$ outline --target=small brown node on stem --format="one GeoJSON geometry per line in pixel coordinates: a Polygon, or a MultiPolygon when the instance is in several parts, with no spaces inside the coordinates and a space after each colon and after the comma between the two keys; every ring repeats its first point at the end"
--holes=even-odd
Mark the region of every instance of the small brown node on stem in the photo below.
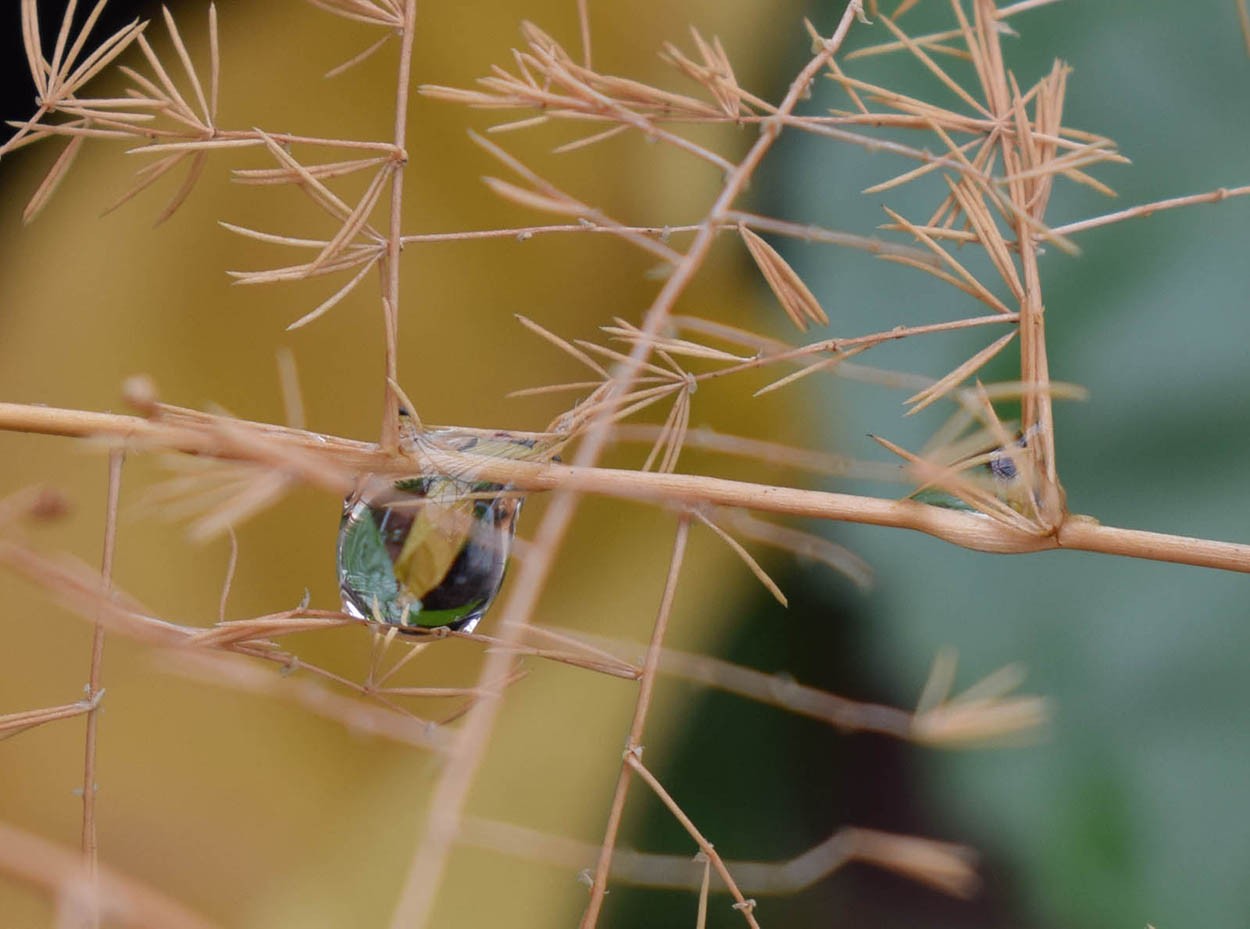
{"type": "Polygon", "coordinates": [[[49,521],[63,518],[69,514],[72,508],[68,498],[61,492],[53,488],[41,488],[29,507],[28,514],[34,520],[49,521]]]}
{"type": "Polygon", "coordinates": [[[138,413],[150,417],[156,413],[159,403],[159,396],[155,381],[147,374],[136,374],[128,377],[122,383],[122,396],[125,402],[138,413]]]}

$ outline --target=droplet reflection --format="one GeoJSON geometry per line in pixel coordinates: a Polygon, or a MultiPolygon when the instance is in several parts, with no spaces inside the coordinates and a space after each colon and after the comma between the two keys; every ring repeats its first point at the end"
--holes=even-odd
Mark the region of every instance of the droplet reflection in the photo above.
{"type": "Polygon", "coordinates": [[[345,613],[406,628],[443,627],[471,632],[501,589],[522,499],[518,492],[502,485],[432,476],[389,482],[376,482],[346,500],[337,544],[338,578],[345,613]]]}

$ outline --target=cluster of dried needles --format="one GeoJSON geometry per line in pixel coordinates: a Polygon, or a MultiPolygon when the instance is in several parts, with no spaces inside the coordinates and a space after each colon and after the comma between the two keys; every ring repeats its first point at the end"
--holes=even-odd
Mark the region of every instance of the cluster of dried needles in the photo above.
{"type": "MultiPolygon", "coordinates": [[[[1096,171],[1126,161],[1109,139],[1064,122],[1070,70],[1060,62],[1026,87],[1007,66],[1001,40],[1018,16],[1054,0],[949,0],[949,29],[912,35],[904,23],[916,1],[849,3],[829,35],[808,24],[813,52],[776,104],[742,87],[721,42],[692,30],[689,48],[670,43],[661,50],[685,92],[595,70],[586,2],[579,2],[580,55],[528,22],[520,49],[471,89],[422,85],[426,98],[509,114],[490,134],[562,123],[574,134],[556,153],[572,153],[629,133],[672,148],[720,178],[719,190],[696,217],[642,225],[612,217],[480,134],[470,136],[507,176],[485,179],[497,196],[556,220],[522,228],[408,232],[402,224],[415,0],[310,0],[323,11],[379,29],[380,37],[327,75],[331,77],[388,48],[395,49],[394,129],[389,139],[362,142],[228,127],[219,115],[220,60],[216,10],[209,6],[206,54],[194,53],[167,10],[168,61],[157,54],[141,21],[91,42],[105,0],[80,17],[70,0],[50,51],[42,46],[37,0],[21,0],[22,40],[38,99],[35,111],[0,148],[0,154],[44,140],[64,144],[22,215],[29,222],[42,210],[88,140],[119,140],[144,162],[117,208],[177,170],[184,174],[157,221],[184,204],[213,153],[247,146],[268,153],[273,165],[234,171],[238,184],[298,187],[328,218],[328,232],[311,238],[223,223],[229,230],[299,256],[275,268],[231,273],[245,286],[330,277],[325,297],[288,326],[314,324],[375,275],[387,342],[377,383],[386,403],[377,444],[307,432],[290,357],[283,362],[290,425],[262,424],[165,405],[142,379],[126,385],[136,417],[0,403],[0,429],[96,438],[112,450],[103,570],[36,551],[26,527],[60,509],[48,492],[18,491],[0,501],[0,563],[39,584],[95,628],[87,696],[83,700],[0,716],[0,739],[82,714],[87,716],[82,855],[77,859],[9,826],[0,827],[0,871],[26,877],[66,901],[89,880],[91,925],[124,908],[155,925],[207,925],[171,901],[97,866],[94,788],[96,716],[103,694],[103,633],[159,649],[172,672],[294,703],[323,718],[441,756],[442,767],[393,918],[393,926],[425,926],[457,841],[592,870],[582,929],[595,927],[612,881],[691,889],[704,925],[712,891],[727,891],[747,925],[759,926],[753,894],[796,892],[853,859],[891,869],[951,894],[969,894],[977,885],[969,850],[924,839],[847,828],[786,863],[725,861],[642,757],[658,676],[670,675],[852,730],[867,730],[930,745],[973,744],[1034,731],[1048,716],[1044,700],[1012,695],[1020,677],[1010,669],[952,697],[953,662],[941,656],[914,712],[865,704],[664,644],[691,529],[713,532],[783,604],[786,598],[747,545],[781,548],[826,564],[867,588],[872,570],[857,556],[815,534],[761,515],[863,522],[922,531],[970,548],[1007,553],[1070,548],[1250,571],[1250,546],[1112,528],[1068,513],[1059,477],[1052,403],[1082,392],[1050,378],[1039,254],[1049,248],[1076,255],[1079,232],[1166,209],[1245,196],[1250,186],[1182,196],[1056,227],[1046,213],[1060,181],[1111,193],[1096,171]],[[175,473],[157,492],[164,510],[182,513],[199,537],[224,534],[301,483],[346,495],[364,474],[409,475],[417,465],[398,445],[398,357],[401,249],[430,242],[569,234],[619,237],[659,265],[662,281],[641,319],[606,318],[598,340],[566,339],[536,319],[519,325],[587,370],[583,379],[522,390],[576,398],[546,436],[575,446],[568,465],[494,458],[432,446],[418,468],[555,493],[523,555],[511,592],[490,635],[432,629],[416,639],[306,602],[275,615],[226,620],[234,548],[217,621],[204,628],[162,620],[110,582],[123,452],[166,455],[175,473]],[[592,847],[467,815],[467,800],[509,687],[549,660],[632,683],[638,691],[602,842],[592,847]],[[648,647],[574,636],[533,621],[579,499],[588,492],[647,501],[672,511],[676,533],[648,647]],[[907,390],[907,414],[944,402],[953,412],[918,452],[875,437],[905,467],[690,427],[699,385],[731,377],[763,395],[822,372],[907,390]],[[888,210],[879,236],[819,227],[746,211],[742,195],[783,132],[861,147],[904,167],[866,192],[937,183],[938,196],[922,216],[888,210]],[[967,311],[951,320],[831,335],[829,314],[777,243],[787,239],[863,250],[959,290],[967,311]],[[720,236],[736,239],[795,333],[793,342],[677,310],[720,236]],[[916,491],[946,494],[950,507],[679,474],[687,448],[824,475],[910,480],[916,491]],[[628,793],[635,784],[654,793],[690,836],[695,862],[616,849],[628,793]],[[854,359],[890,342],[983,330],[983,345],[950,371],[884,371],[854,359]],[[305,661],[283,638],[367,625],[375,645],[358,681],[305,661]],[[463,687],[430,688],[406,681],[438,639],[458,639],[484,649],[480,679],[463,687]],[[932,99],[855,77],[858,59],[903,55],[931,77],[932,99]],[[706,124],[754,127],[749,147],[721,152],[704,141],[706,124]],[[649,448],[632,471],[597,467],[610,443],[642,443],[649,448]],[[984,367],[1010,349],[1018,353],[1018,375],[1003,383],[981,383],[984,367]],[[128,80],[122,96],[92,97],[87,85],[112,65],[128,80]],[[809,102],[814,84],[825,80],[841,89],[842,108],[822,111],[809,102]],[[848,54],[842,48],[853,26],[876,37],[848,54]],[[435,719],[416,713],[414,701],[448,701],[435,719]],[[1019,421],[999,415],[1006,403],[1019,406],[1019,421]],[[347,179],[364,193],[340,193],[347,179]]],[[[1246,0],[1236,3],[1250,47],[1246,0]]]]}

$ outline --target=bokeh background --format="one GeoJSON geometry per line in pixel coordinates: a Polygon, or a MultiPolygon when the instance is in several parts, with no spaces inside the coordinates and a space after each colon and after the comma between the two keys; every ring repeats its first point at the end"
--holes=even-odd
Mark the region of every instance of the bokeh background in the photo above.
{"type": "MultiPolygon", "coordinates": [[[[963,904],[854,866],[794,900],[761,900],[764,925],[1242,927],[1250,918],[1250,836],[1246,581],[1242,576],[1067,553],[1008,558],[970,553],[901,531],[818,526],[872,561],[879,584],[867,597],[813,567],[768,560],[792,601],[778,609],[712,539],[696,535],[671,641],[863,699],[911,703],[938,648],[958,648],[964,684],[1014,660],[1028,664],[1031,689],[1054,697],[1058,715],[1044,742],[1007,750],[942,753],[850,736],[687,686],[665,685],[647,731],[648,760],[727,857],[789,858],[846,822],[970,842],[984,852],[985,891],[963,904]]],[[[381,397],[381,316],[368,286],[307,330],[283,330],[329,292],[324,283],[232,288],[223,270],[272,266],[288,257],[229,235],[217,219],[293,234],[328,234],[329,222],[294,193],[231,186],[227,167],[265,164],[260,155],[215,159],[189,203],[164,227],[150,225],[172,185],[100,220],[96,215],[127,186],[136,158],[104,145],[88,148],[43,217],[23,229],[19,212],[53,155],[36,148],[0,163],[0,399],[114,409],[123,377],[145,371],[168,401],[273,421],[282,416],[274,351],[294,351],[312,429],[364,438],[376,436],[381,397]]],[[[415,840],[434,762],[273,702],[178,676],[155,655],[114,640],[107,647],[99,772],[102,859],[231,927],[385,925],[415,840]]],[[[1071,507],[1113,524],[1244,541],[1247,510],[1250,203],[1231,201],[1081,234],[1082,258],[1048,254],[1043,265],[1053,373],[1090,387],[1091,400],[1058,411],[1058,456],[1071,507]]],[[[1247,183],[1250,172],[1250,68],[1231,3],[1104,2],[1056,4],[1019,17],[1006,50],[1023,81],[1032,82],[1059,56],[1073,65],[1066,123],[1114,137],[1134,165],[1099,172],[1119,201],[1061,185],[1051,211],[1057,222],[1167,196],[1247,183]]],[[[590,236],[410,248],[406,253],[400,377],[428,421],[540,429],[560,408],[549,400],[503,400],[507,390],[581,376],[563,357],[519,331],[513,312],[581,338],[615,314],[636,320],[654,292],[647,263],[626,246],[590,236]]],[[[594,842],[598,839],[633,700],[629,685],[570,669],[540,667],[512,694],[471,805],[474,812],[594,842]]],[[[366,138],[389,136],[392,56],[386,52],[331,82],[320,75],[373,41],[373,34],[295,2],[222,3],[223,124],[366,138]]],[[[775,100],[807,51],[800,14],[829,29],[838,5],[739,1],[591,6],[599,67],[650,81],[671,80],[653,52],[692,24],[723,39],[742,84],[775,100]]],[[[588,500],[540,611],[549,623],[642,641],[658,601],[672,520],[640,507],[588,500]]],[[[868,430],[917,446],[934,421],[903,421],[900,394],[812,378],[805,389],[743,404],[737,386],[699,392],[694,423],[877,458],[868,430]]],[[[658,147],[629,138],[558,159],[546,154],[558,134],[509,135],[507,144],[579,197],[627,221],[679,223],[700,217],[719,179],[658,147]]],[[[137,457],[126,466],[117,581],[160,615],[195,626],[213,623],[229,545],[194,545],[142,497],[164,470],[137,457]]],[[[488,195],[478,176],[501,173],[464,136],[489,118],[416,97],[412,108],[407,228],[438,232],[543,221],[488,195]]],[[[306,491],[239,530],[241,562],[226,615],[238,618],[294,606],[308,588],[315,606],[335,605],[332,554],[339,502],[306,491]]],[[[752,189],[755,209],[864,233],[882,221],[881,200],[909,215],[928,212],[932,189],[865,198],[857,192],[903,167],[880,156],[803,139],[783,144],[752,189]]],[[[0,707],[5,713],[74,700],[86,679],[90,630],[22,581],[0,576],[0,707]]],[[[965,308],[929,278],[858,255],[805,245],[790,250],[843,335],[945,318],[965,308]]],[[[573,873],[463,849],[439,903],[437,926],[572,925],[585,897],[573,873]]],[[[573,3],[422,5],[414,80],[465,86],[507,55],[524,17],[576,47],[573,3]]],[[[73,846],[78,833],[83,723],[74,720],[0,742],[0,818],[73,846]]],[[[0,434],[0,493],[40,481],[64,488],[76,504],[70,518],[37,532],[38,545],[98,559],[106,463],[98,450],[52,438],[0,434]]],[[[721,246],[684,308],[781,332],[776,309],[737,249],[721,246]]],[[[616,889],[603,925],[693,925],[692,897],[616,889]]],[[[649,851],[693,851],[668,816],[639,789],[631,795],[626,842],[649,851]]],[[[365,637],[349,630],[294,643],[301,654],[359,678],[368,653],[365,637]]],[[[966,357],[969,344],[954,338],[886,349],[877,362],[937,374],[966,357]]],[[[481,655],[448,644],[417,661],[413,684],[469,681],[481,655]]],[[[51,904],[28,889],[0,880],[0,925],[49,925],[51,904]]],[[[860,73],[932,95],[926,76],[886,59],[860,73]]],[[[21,70],[3,76],[6,118],[31,111],[21,70]]],[[[203,6],[173,6],[194,48],[203,53],[203,6]]],[[[20,64],[16,9],[0,25],[1,61],[20,64]]],[[[682,469],[747,474],[690,454],[682,469]]],[[[727,130],[717,141],[737,153],[751,135],[727,130]]],[[[709,925],[738,923],[721,896],[709,925]]],[[[906,21],[912,30],[944,5],[928,3],[906,21]]],[[[793,481],[793,474],[754,469],[751,478],[793,481]]],[[[521,534],[544,504],[529,502],[521,534]]]]}

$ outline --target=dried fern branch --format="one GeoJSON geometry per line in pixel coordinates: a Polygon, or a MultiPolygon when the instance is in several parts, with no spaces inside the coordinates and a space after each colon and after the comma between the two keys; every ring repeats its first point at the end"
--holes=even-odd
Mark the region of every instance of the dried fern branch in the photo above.
{"type": "MultiPolygon", "coordinates": [[[[89,139],[121,140],[147,162],[115,208],[178,170],[186,173],[157,219],[166,220],[190,196],[211,151],[263,147],[274,166],[235,172],[240,184],[297,186],[330,220],[327,232],[300,236],[224,224],[242,237],[299,251],[292,263],[233,275],[248,286],[339,274],[337,289],[288,327],[316,322],[378,271],[384,328],[383,417],[377,444],[306,431],[289,364],[287,428],[162,405],[150,389],[129,389],[140,418],[0,402],[0,429],[91,438],[111,455],[103,570],[38,554],[14,527],[48,501],[27,493],[0,502],[0,561],[51,591],[94,627],[87,700],[0,717],[0,738],[85,713],[87,729],[82,840],[87,878],[99,882],[94,922],[122,904],[174,926],[203,924],[169,907],[99,870],[95,852],[94,759],[105,631],[165,650],[173,673],[294,703],[329,720],[436,752],[444,762],[391,925],[426,926],[452,849],[459,840],[508,851],[523,841],[551,860],[586,859],[588,848],[467,817],[466,801],[493,734],[503,693],[527,673],[517,660],[530,656],[638,683],[633,715],[595,868],[582,929],[596,926],[610,877],[697,889],[703,918],[715,875],[748,925],[758,926],[749,892],[793,892],[853,859],[886,867],[951,893],[968,894],[976,881],[966,849],[911,837],[846,829],[787,863],[726,862],[641,757],[657,676],[669,673],[838,725],[854,725],[932,745],[972,743],[1036,729],[1048,715],[1041,699],[1008,695],[1019,680],[1008,670],[952,697],[953,662],[939,659],[915,713],[861,705],[712,659],[671,652],[664,642],[692,521],[716,534],[781,603],[786,596],[740,539],[814,558],[867,586],[871,570],[850,552],[799,529],[749,515],[767,513],[913,529],[976,550],[1013,554],[1067,548],[1250,572],[1250,546],[1108,527],[1068,511],[1056,459],[1052,403],[1077,391],[1050,378],[1039,254],[1048,246],[1076,255],[1078,232],[1161,210],[1247,195],[1247,185],[1166,200],[1055,227],[1047,209],[1061,179],[1112,196],[1096,169],[1127,162],[1109,139],[1063,123],[1070,69],[1059,61],[1027,88],[1006,65],[1001,42],[1007,19],[1051,0],[951,2],[952,28],[911,36],[899,22],[917,0],[868,7],[884,40],[846,56],[840,49],[863,4],[850,0],[830,37],[808,24],[813,54],[775,105],[743,87],[721,42],[692,29],[689,50],[666,43],[661,56],[684,83],[682,91],[658,87],[592,67],[588,6],[579,2],[580,59],[532,23],[522,25],[523,46],[470,90],[424,84],[428,98],[510,113],[494,133],[562,122],[575,132],[554,150],[566,155],[630,132],[671,147],[719,176],[718,192],[695,223],[664,227],[617,220],[481,135],[472,140],[515,177],[485,179],[497,196],[560,221],[517,229],[408,233],[401,227],[416,0],[310,0],[332,14],[389,32],[330,73],[341,73],[398,37],[393,133],[385,141],[355,141],[222,127],[218,114],[220,71],[216,11],[209,11],[207,68],[199,67],[170,12],[161,13],[173,54],[162,61],[137,20],[86,49],[104,0],[74,29],[76,3],[69,3],[50,53],[42,45],[36,0],[21,0],[22,40],[38,101],[0,153],[61,136],[66,142],[22,214],[29,222],[44,208],[89,139]],[[198,629],[160,619],[111,583],[121,456],[159,453],[182,463],[160,491],[200,537],[222,534],[303,484],[343,497],[366,481],[436,474],[555,494],[533,540],[519,550],[520,570],[494,636],[428,630],[415,644],[375,625],[369,665],[360,683],[303,661],[279,643],[284,636],[367,622],[336,612],[297,609],[227,623],[228,572],[217,624],[198,629]],[[591,372],[586,379],[521,391],[586,395],[534,441],[577,446],[570,465],[485,455],[466,447],[401,447],[398,385],[401,254],[404,244],[570,232],[613,235],[660,262],[664,281],[639,322],[618,318],[601,327],[599,340],[565,338],[530,319],[521,324],[591,372]],[[829,312],[773,239],[780,237],[862,249],[960,291],[969,307],[954,318],[796,343],[676,312],[722,231],[739,238],[776,303],[799,332],[832,326],[829,312]],[[536,606],[582,494],[652,502],[673,512],[674,547],[648,647],[638,658],[532,624],[536,606]],[[902,468],[692,429],[696,389],[706,381],[760,370],[772,378],[757,396],[825,371],[908,390],[908,414],[950,401],[956,410],[917,453],[876,435],[902,468]],[[937,188],[931,208],[911,217],[886,207],[888,241],[746,212],[739,201],[779,136],[788,130],[903,158],[910,166],[870,186],[872,194],[924,183],[937,188]],[[687,448],[701,448],[819,471],[911,478],[918,499],[882,499],[676,473],[687,448]],[[645,783],[701,851],[693,865],[616,849],[629,786],[645,783]],[[889,342],[985,328],[982,345],[944,373],[890,372],[850,361],[889,342]],[[437,638],[460,637],[488,650],[476,685],[435,689],[396,681],[437,638]],[[945,106],[848,73],[857,58],[903,54],[927,75],[945,106]],[[130,84],[123,96],[89,97],[85,85],[130,49],[142,57],[143,69],[119,67],[130,84]],[[757,133],[745,153],[727,154],[685,129],[716,124],[747,126],[757,133]],[[606,446],[622,439],[650,444],[644,460],[633,471],[597,467],[606,446]],[[806,113],[811,87],[822,76],[846,95],[848,108],[806,113]],[[403,700],[454,700],[441,727],[404,708],[403,700]],[[982,386],[986,366],[1018,350],[1018,378],[982,386]],[[286,682],[242,659],[260,659],[314,678],[286,682]],[[920,134],[917,146],[874,136],[879,130],[920,134]],[[623,422],[647,409],[658,413],[655,425],[623,422]],[[357,177],[364,189],[348,198],[338,185],[357,177]],[[947,495],[942,506],[918,502],[930,491],[947,495]],[[1018,403],[1020,414],[1001,415],[995,404],[1018,403]]],[[[58,855],[15,832],[10,838],[40,862],[32,869],[6,860],[2,869],[69,893],[52,871],[58,855]]],[[[1237,3],[1250,47],[1245,0],[1237,3]]]]}

